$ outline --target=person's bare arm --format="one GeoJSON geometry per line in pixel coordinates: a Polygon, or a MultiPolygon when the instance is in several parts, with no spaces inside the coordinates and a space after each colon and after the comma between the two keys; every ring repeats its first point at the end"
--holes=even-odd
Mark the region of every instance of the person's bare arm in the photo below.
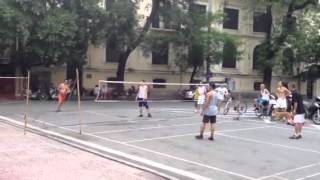
{"type": "Polygon", "coordinates": [[[291,95],[291,91],[290,91],[286,88],[285,87],[285,92],[286,96],[287,96],[291,95]]]}
{"type": "Polygon", "coordinates": [[[297,109],[298,103],[296,101],[293,106],[293,115],[295,115],[297,111],[297,109]]]}
{"type": "Polygon", "coordinates": [[[278,98],[280,95],[279,90],[280,92],[279,88],[279,86],[276,91],[276,94],[278,98]]]}

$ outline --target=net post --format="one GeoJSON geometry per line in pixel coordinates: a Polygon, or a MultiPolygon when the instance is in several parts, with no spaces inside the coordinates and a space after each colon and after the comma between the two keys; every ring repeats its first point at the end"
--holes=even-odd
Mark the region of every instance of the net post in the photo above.
{"type": "Polygon", "coordinates": [[[30,83],[30,71],[28,71],[27,78],[27,88],[26,92],[27,90],[26,95],[26,111],[24,117],[24,134],[26,134],[26,132],[28,121],[29,105],[29,99],[30,83]]]}
{"type": "Polygon", "coordinates": [[[77,83],[77,88],[78,104],[78,111],[79,127],[79,133],[81,136],[82,132],[82,125],[81,110],[81,105],[80,90],[79,75],[79,71],[77,67],[76,71],[77,83]]]}

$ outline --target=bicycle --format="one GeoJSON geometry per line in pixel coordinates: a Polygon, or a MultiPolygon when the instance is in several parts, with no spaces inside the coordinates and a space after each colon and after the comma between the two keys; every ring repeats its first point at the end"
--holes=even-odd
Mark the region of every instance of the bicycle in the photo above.
{"type": "Polygon", "coordinates": [[[246,114],[247,108],[247,103],[241,102],[241,96],[239,93],[238,101],[236,101],[234,102],[232,97],[231,96],[230,94],[228,97],[227,102],[225,106],[223,111],[223,115],[227,115],[229,112],[232,106],[233,106],[234,111],[235,111],[240,115],[244,114],[245,112],[246,114]]]}

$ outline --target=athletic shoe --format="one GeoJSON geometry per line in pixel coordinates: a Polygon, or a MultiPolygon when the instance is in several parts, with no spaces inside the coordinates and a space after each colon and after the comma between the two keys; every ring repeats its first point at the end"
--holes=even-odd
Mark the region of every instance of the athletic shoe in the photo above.
{"type": "Polygon", "coordinates": [[[149,112],[148,116],[150,119],[152,117],[150,113],[149,112]]]}
{"type": "Polygon", "coordinates": [[[197,139],[203,139],[203,135],[198,135],[194,137],[197,139]]]}
{"type": "Polygon", "coordinates": [[[141,115],[137,116],[139,117],[143,117],[142,113],[141,115]]]}
{"type": "Polygon", "coordinates": [[[208,140],[213,141],[214,141],[214,138],[213,137],[209,137],[208,140]]]}
{"type": "Polygon", "coordinates": [[[300,135],[297,136],[295,135],[292,136],[288,138],[291,139],[299,139],[303,137],[300,135]]]}

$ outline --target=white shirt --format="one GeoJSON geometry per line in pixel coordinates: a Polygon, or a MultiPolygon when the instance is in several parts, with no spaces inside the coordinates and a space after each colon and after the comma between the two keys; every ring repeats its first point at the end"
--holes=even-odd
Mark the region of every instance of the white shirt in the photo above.
{"type": "Polygon", "coordinates": [[[140,85],[139,88],[138,94],[138,98],[147,99],[148,86],[146,85],[140,85]]]}
{"type": "Polygon", "coordinates": [[[206,94],[206,90],[205,86],[202,86],[198,87],[198,90],[199,96],[204,96],[206,94]]]}

